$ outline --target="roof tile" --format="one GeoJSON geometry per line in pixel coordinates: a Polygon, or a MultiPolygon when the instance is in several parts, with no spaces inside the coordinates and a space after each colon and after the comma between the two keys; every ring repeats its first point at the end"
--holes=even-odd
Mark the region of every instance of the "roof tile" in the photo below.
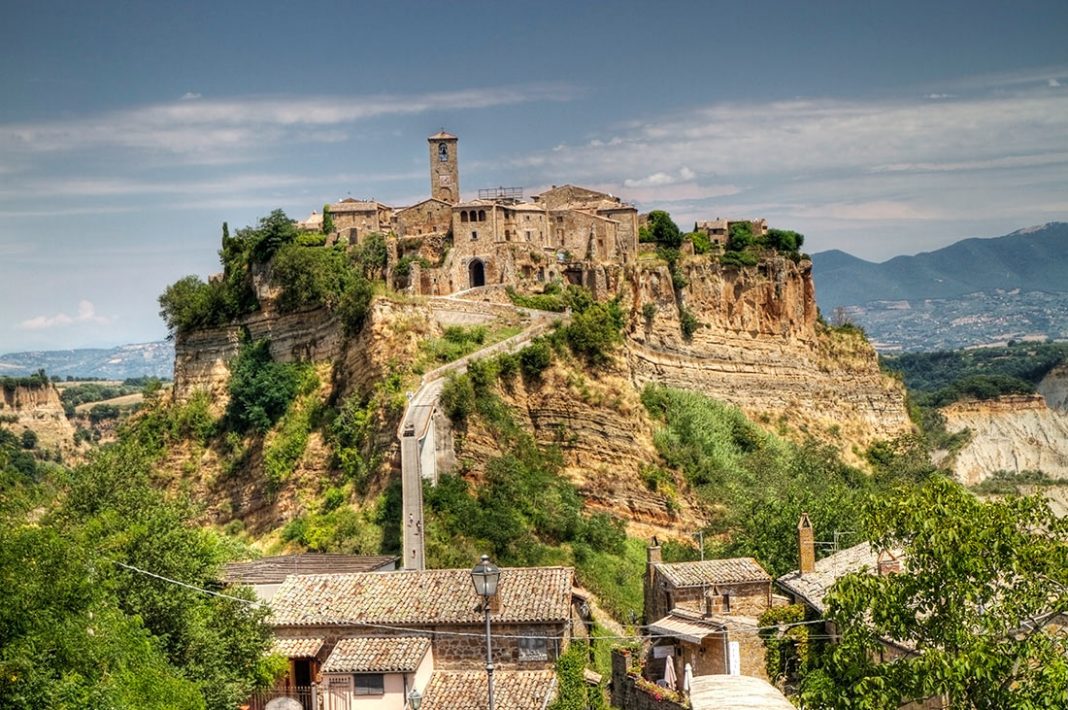
{"type": "MultiPolygon", "coordinates": [[[[475,594],[469,569],[452,569],[374,573],[326,575],[294,575],[287,578],[270,601],[275,626],[361,624],[410,625],[477,624],[482,622],[481,599],[475,594]]],[[[573,569],[561,567],[502,568],[493,620],[506,623],[545,622],[561,622],[569,620],[573,569]]]]}
{"type": "Polygon", "coordinates": [[[339,640],[321,670],[325,673],[406,673],[415,671],[431,648],[430,638],[422,637],[392,636],[390,637],[373,637],[347,638],[339,640]]]}
{"type": "MultiPolygon", "coordinates": [[[[487,676],[485,671],[437,671],[432,674],[421,705],[421,710],[485,710],[487,703],[487,676]]],[[[540,710],[547,706],[556,693],[554,672],[550,670],[538,671],[498,671],[494,675],[495,710],[540,710]]]]}
{"type": "Polygon", "coordinates": [[[708,584],[721,584],[755,582],[770,582],[771,577],[754,558],[732,558],[674,563],[659,563],[656,568],[675,588],[701,586],[708,584]]]}

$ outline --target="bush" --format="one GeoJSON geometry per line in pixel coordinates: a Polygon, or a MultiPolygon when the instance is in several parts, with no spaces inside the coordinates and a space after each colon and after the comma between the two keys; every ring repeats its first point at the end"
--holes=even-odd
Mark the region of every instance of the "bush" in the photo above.
{"type": "Polygon", "coordinates": [[[755,245],[756,239],[752,231],[752,225],[748,222],[735,222],[730,225],[727,243],[726,247],[728,252],[741,252],[746,250],[755,245]]]}
{"type": "Polygon", "coordinates": [[[282,288],[278,303],[281,312],[291,312],[302,307],[323,305],[335,309],[354,280],[360,278],[348,266],[346,256],[342,248],[309,248],[293,243],[280,249],[275,257],[272,269],[272,280],[282,288]]]}
{"type": "Polygon", "coordinates": [[[475,393],[471,378],[467,375],[457,375],[453,373],[448,376],[439,397],[439,401],[446,415],[455,423],[463,422],[475,409],[475,393]]]}
{"type": "Polygon", "coordinates": [[[679,311],[680,329],[685,339],[689,340],[701,325],[700,321],[685,306],[680,304],[679,311]]]}
{"type": "Polygon", "coordinates": [[[366,236],[359,245],[352,251],[352,259],[364,276],[366,278],[373,281],[385,279],[385,271],[388,261],[388,249],[385,236],[379,233],[373,233],[366,236]]]}
{"type": "Polygon", "coordinates": [[[758,256],[749,251],[741,252],[735,252],[729,251],[720,256],[720,263],[725,266],[744,267],[751,267],[756,265],[759,261],[758,256]]]}
{"type": "Polygon", "coordinates": [[[657,304],[652,302],[648,302],[642,305],[642,311],[643,317],[646,323],[647,327],[651,326],[658,310],[657,304]]]}
{"type": "Polygon", "coordinates": [[[541,338],[537,338],[519,352],[520,365],[524,376],[530,379],[537,379],[544,370],[548,368],[552,361],[552,350],[548,342],[541,338]]]}
{"type": "Polygon", "coordinates": [[[32,429],[25,429],[20,438],[21,447],[26,450],[32,450],[36,448],[38,444],[38,435],[32,429]]]}
{"type": "Polygon", "coordinates": [[[705,232],[696,231],[685,235],[689,238],[693,245],[695,254],[705,254],[712,250],[712,243],[709,237],[705,232]]]}
{"type": "Polygon", "coordinates": [[[229,384],[230,400],[227,410],[227,419],[237,431],[257,430],[264,433],[283,415],[297,393],[299,381],[297,369],[294,365],[274,362],[271,358],[268,340],[262,340],[254,343],[246,341],[242,346],[237,357],[231,362],[231,375],[229,384]]]}
{"type": "Polygon", "coordinates": [[[647,222],[649,235],[654,242],[676,249],[681,246],[683,238],[682,233],[666,211],[654,210],[649,213],[647,222]]]}
{"type": "Polygon", "coordinates": [[[373,296],[373,290],[371,284],[364,278],[353,278],[346,287],[340,298],[336,308],[336,312],[343,325],[346,335],[354,335],[361,330],[370,310],[370,306],[373,296]]]}
{"type": "Polygon", "coordinates": [[[592,364],[602,365],[608,362],[610,353],[618,343],[622,341],[623,314],[618,301],[612,301],[607,303],[598,303],[573,316],[571,323],[565,329],[567,342],[572,351],[592,364]]]}

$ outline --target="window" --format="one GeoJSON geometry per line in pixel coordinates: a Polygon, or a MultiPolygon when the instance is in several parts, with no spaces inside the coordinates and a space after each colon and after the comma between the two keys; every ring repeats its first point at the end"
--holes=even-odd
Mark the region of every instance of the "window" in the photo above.
{"type": "Polygon", "coordinates": [[[471,234],[471,240],[474,241],[478,239],[478,235],[477,231],[472,231],[471,234]]]}
{"type": "Polygon", "coordinates": [[[447,144],[441,143],[439,146],[438,151],[439,161],[443,162],[447,162],[449,158],[448,155],[448,149],[447,144]]]}
{"type": "Polygon", "coordinates": [[[484,210],[479,210],[478,213],[478,221],[485,221],[486,219],[486,214],[484,210]]]}
{"type": "Polygon", "coordinates": [[[518,659],[520,662],[527,661],[548,661],[547,638],[528,638],[524,637],[519,639],[519,654],[518,659]]]}
{"type": "Polygon", "coordinates": [[[384,676],[381,674],[356,674],[354,677],[354,695],[384,695],[384,676]]]}
{"type": "Polygon", "coordinates": [[[460,216],[461,214],[461,222],[468,222],[468,215],[467,211],[461,211],[460,216]]]}

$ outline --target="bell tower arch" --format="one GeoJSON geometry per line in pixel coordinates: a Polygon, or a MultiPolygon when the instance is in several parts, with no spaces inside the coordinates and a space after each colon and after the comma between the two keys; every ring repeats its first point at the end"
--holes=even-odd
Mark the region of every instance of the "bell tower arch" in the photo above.
{"type": "Polygon", "coordinates": [[[428,138],[429,149],[431,191],[432,197],[455,205],[460,199],[458,165],[458,137],[442,131],[428,138]]]}

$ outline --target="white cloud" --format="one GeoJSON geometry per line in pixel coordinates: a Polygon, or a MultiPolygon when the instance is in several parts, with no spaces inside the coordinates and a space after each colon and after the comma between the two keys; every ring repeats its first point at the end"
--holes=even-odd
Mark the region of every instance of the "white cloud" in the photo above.
{"type": "Polygon", "coordinates": [[[409,115],[435,111],[476,109],[533,102],[569,100],[577,95],[576,87],[565,84],[533,84],[461,90],[412,95],[289,97],[250,97],[227,99],[204,99],[191,92],[175,102],[141,107],[72,120],[0,125],[0,150],[43,152],[109,147],[168,152],[219,160],[218,152],[250,149],[259,145],[289,141],[337,142],[347,136],[340,128],[365,120],[388,115],[409,115]]]}
{"type": "Polygon", "coordinates": [[[179,98],[186,101],[190,100],[194,100],[202,98],[202,94],[195,92],[187,92],[179,98]]]}
{"type": "Polygon", "coordinates": [[[93,303],[87,300],[81,300],[78,304],[77,315],[73,317],[61,312],[54,315],[40,315],[20,323],[20,328],[24,330],[43,330],[71,326],[77,324],[109,325],[113,320],[103,316],[97,315],[93,303]]]}
{"type": "Polygon", "coordinates": [[[1062,86],[1059,80],[1055,78],[1050,78],[1047,82],[1048,87],[1053,88],[1061,87],[1062,86]]]}

